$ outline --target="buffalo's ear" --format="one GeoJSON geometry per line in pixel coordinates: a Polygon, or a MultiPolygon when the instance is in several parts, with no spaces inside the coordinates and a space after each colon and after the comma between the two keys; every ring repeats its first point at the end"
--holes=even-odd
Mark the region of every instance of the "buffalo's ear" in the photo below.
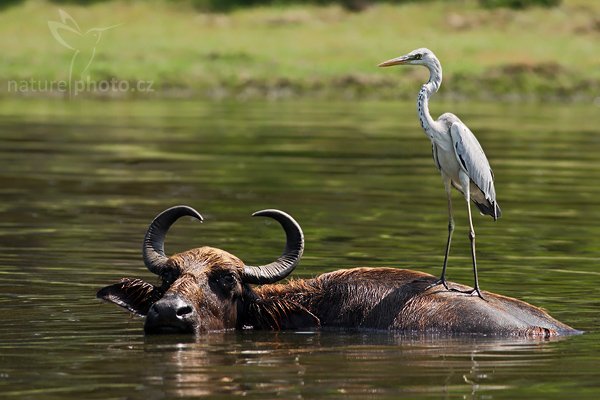
{"type": "Polygon", "coordinates": [[[111,302],[128,310],[133,313],[143,316],[145,316],[153,303],[157,301],[162,295],[162,291],[158,288],[151,284],[139,279],[123,278],[120,282],[100,289],[97,293],[97,297],[106,301],[111,302]]]}

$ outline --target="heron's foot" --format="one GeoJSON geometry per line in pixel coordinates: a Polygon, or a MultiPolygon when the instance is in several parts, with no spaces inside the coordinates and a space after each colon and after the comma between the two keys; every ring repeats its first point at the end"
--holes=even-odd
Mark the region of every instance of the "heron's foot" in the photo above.
{"type": "Polygon", "coordinates": [[[470,290],[461,290],[453,288],[449,289],[451,291],[457,292],[465,294],[472,295],[477,294],[478,297],[485,301],[487,301],[483,296],[480,290],[477,287],[470,290]]]}
{"type": "Polygon", "coordinates": [[[429,290],[431,288],[441,285],[443,285],[446,290],[451,290],[448,286],[446,280],[444,279],[439,279],[427,286],[424,290],[425,291],[429,290]]]}

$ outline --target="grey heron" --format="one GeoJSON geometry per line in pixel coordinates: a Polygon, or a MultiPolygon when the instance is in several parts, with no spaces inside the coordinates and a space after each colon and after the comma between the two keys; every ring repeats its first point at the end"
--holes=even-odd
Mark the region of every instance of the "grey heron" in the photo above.
{"type": "Polygon", "coordinates": [[[475,233],[472,220],[470,200],[474,202],[482,214],[492,216],[495,222],[501,215],[501,211],[496,199],[494,184],[494,175],[483,149],[474,135],[469,129],[458,117],[451,113],[444,113],[436,121],[430,116],[428,103],[430,98],[440,87],[442,80],[442,68],[438,59],[430,49],[420,48],[402,56],[381,63],[378,67],[387,67],[397,65],[422,65],[428,68],[430,75],[428,82],[424,84],[419,92],[417,102],[417,111],[421,126],[431,141],[434,162],[441,173],[447,196],[448,212],[448,234],[442,273],[440,279],[430,286],[442,285],[449,290],[446,280],[446,270],[453,232],[455,225],[453,217],[451,197],[451,187],[455,188],[464,195],[467,205],[469,224],[469,233],[474,279],[474,289],[464,292],[470,294],[476,293],[483,300],[478,281],[475,245],[475,233]]]}

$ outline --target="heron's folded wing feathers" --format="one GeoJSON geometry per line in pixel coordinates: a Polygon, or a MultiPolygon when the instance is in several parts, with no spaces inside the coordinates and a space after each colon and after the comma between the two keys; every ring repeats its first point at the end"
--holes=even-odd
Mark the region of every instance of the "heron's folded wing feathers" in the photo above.
{"type": "Polygon", "coordinates": [[[464,123],[457,121],[451,125],[450,131],[455,153],[463,169],[484,194],[487,199],[492,202],[496,202],[496,197],[493,179],[493,173],[485,154],[481,146],[475,136],[464,123]]]}

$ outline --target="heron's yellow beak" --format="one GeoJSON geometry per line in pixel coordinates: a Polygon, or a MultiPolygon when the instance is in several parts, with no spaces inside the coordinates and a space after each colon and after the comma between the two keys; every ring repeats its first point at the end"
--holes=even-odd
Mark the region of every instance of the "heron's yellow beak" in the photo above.
{"type": "Polygon", "coordinates": [[[386,67],[404,64],[405,63],[410,60],[409,58],[405,56],[401,56],[401,57],[394,58],[383,62],[378,65],[378,67],[386,67]]]}

